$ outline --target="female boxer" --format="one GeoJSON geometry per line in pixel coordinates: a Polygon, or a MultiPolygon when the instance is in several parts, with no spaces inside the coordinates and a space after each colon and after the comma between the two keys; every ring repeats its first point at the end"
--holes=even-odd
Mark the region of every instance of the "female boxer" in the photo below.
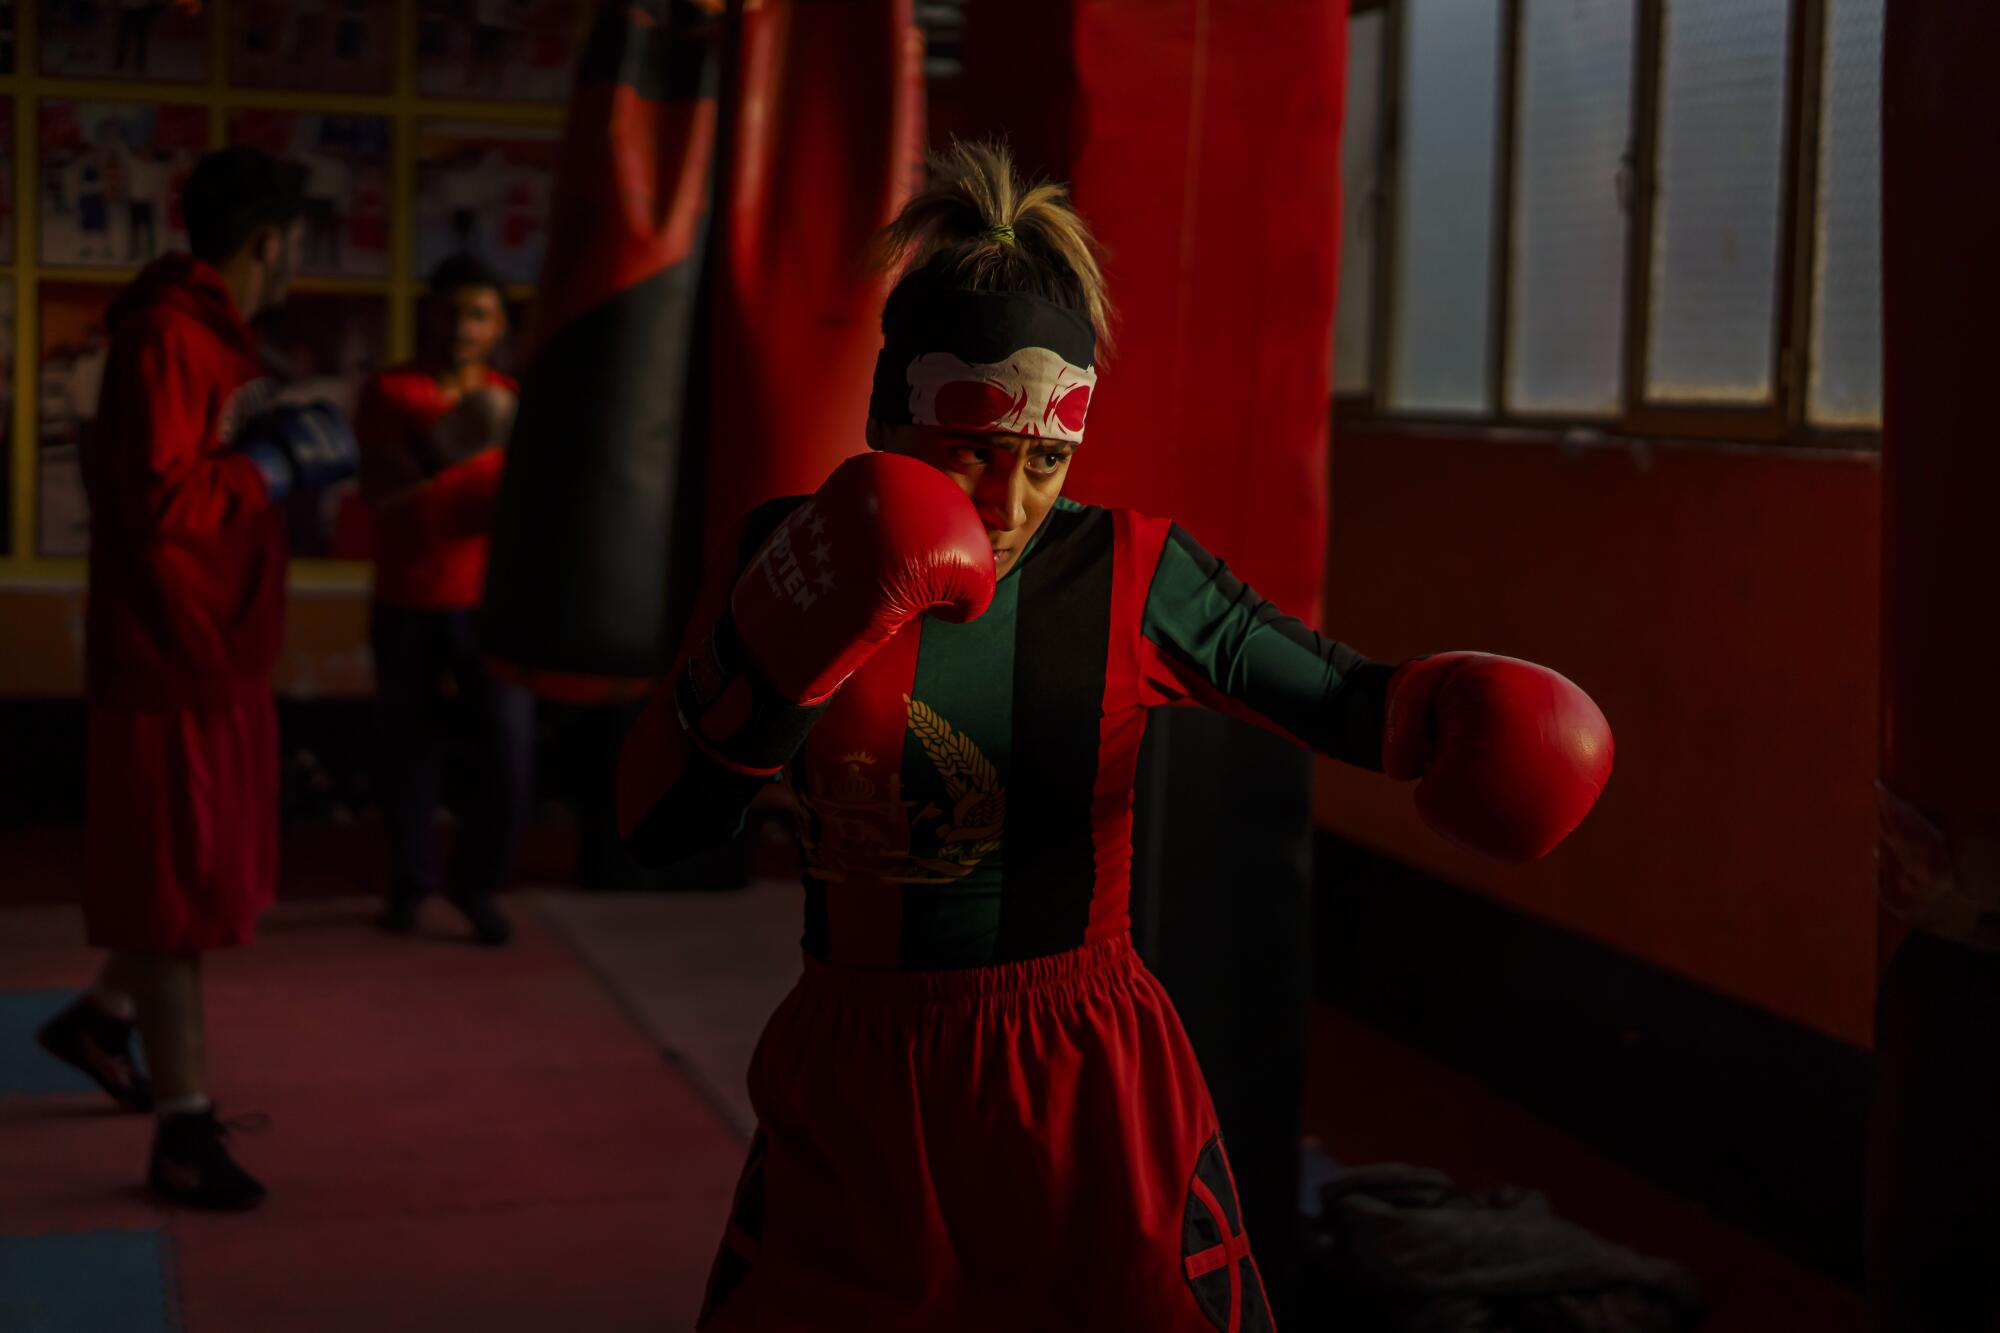
{"type": "Polygon", "coordinates": [[[641,857],[672,860],[729,835],[758,786],[782,772],[800,804],[806,896],[803,978],[767,1026],[748,1078],[760,1123],[710,1283],[701,1328],[713,1330],[1257,1330],[1271,1325],[1208,1093],[1171,1003],[1129,944],[1127,899],[1134,772],[1149,709],[1189,701],[1247,717],[1340,760],[1421,782],[1419,809],[1446,836],[1502,856],[1539,856],[1584,817],[1609,772],[1610,736],[1594,704],[1555,672],[1509,659],[1457,652],[1390,667],[1316,634],[1258,597],[1175,523],[1061,498],[1096,388],[1107,303],[1090,233],[1055,185],[1021,186],[1001,150],[961,145],[941,159],[885,238],[899,277],[887,301],[866,439],[880,453],[847,461],[812,498],[769,504],[751,515],[744,550],[754,552],[712,628],[629,737],[620,775],[622,823],[641,857]]]}

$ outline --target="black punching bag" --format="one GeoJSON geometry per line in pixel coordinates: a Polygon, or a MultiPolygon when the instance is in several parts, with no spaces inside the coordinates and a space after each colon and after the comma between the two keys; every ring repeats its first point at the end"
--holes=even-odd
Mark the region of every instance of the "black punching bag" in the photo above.
{"type": "Polygon", "coordinates": [[[1187,708],[1156,709],[1148,724],[1136,786],[1132,907],[1135,946],[1172,996],[1208,1082],[1269,1299],[1282,1327],[1297,1298],[1301,1252],[1298,1204],[1306,1039],[1311,976],[1311,804],[1313,756],[1288,740],[1226,715],[1187,708]]]}
{"type": "Polygon", "coordinates": [[[592,703],[636,697],[667,669],[679,627],[671,623],[670,563],[690,352],[715,134],[718,8],[686,0],[606,0],[600,6],[578,71],[516,420],[493,532],[482,624],[484,646],[499,673],[526,682],[545,698],[592,703]]]}

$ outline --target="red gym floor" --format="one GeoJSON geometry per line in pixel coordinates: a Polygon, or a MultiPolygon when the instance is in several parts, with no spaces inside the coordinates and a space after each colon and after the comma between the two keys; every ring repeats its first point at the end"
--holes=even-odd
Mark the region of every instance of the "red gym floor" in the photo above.
{"type": "MultiPolygon", "coordinates": [[[[273,1189],[267,1206],[252,1216],[210,1217],[158,1211],[138,1188],[149,1126],[105,1111],[93,1092],[0,1095],[0,1316],[34,1296],[47,1329],[82,1328],[94,1274],[121,1273],[111,1241],[152,1236],[158,1249],[122,1297],[146,1310],[134,1330],[182,1327],[202,1333],[435,1330],[674,1330],[690,1323],[742,1150],[741,1070],[763,1012],[790,979],[795,889],[771,883],[742,894],[604,897],[558,892],[515,894],[509,901],[521,933],[511,950],[482,951],[455,940],[444,908],[427,938],[390,940],[370,930],[363,899],[288,901],[253,949],[214,956],[209,966],[214,1089],[225,1113],[266,1112],[269,1129],[239,1139],[240,1155],[273,1189]],[[73,1238],[73,1286],[48,1291],[5,1253],[73,1238]]],[[[1469,1186],[1504,1181],[1546,1190],[1565,1215],[1634,1248],[1687,1262],[1706,1282],[1717,1333],[1837,1333],[1862,1327],[1857,1296],[1630,1173],[1369,1027],[1324,1008],[1316,1015],[1308,1126],[1344,1161],[1402,1160],[1445,1168],[1469,1186]]],[[[47,992],[78,986],[94,964],[70,909],[43,906],[0,909],[0,993],[47,992]]]]}
{"type": "MultiPolygon", "coordinates": [[[[95,1094],[7,1097],[0,1105],[0,1231],[13,1235],[162,1226],[185,1327],[207,1333],[436,1330],[664,1329],[690,1325],[741,1152],[738,1139],[601,982],[532,910],[520,910],[517,946],[494,952],[442,940],[386,940],[367,928],[360,902],[291,905],[279,911],[256,948],[215,956],[208,967],[213,1089],[224,1113],[263,1111],[270,1128],[238,1140],[240,1155],[273,1192],[259,1214],[222,1217],[157,1212],[137,1189],[149,1138],[145,1119],[102,1114],[95,1094]]],[[[91,967],[68,912],[13,911],[0,930],[0,982],[13,989],[74,986],[91,967]]]]}

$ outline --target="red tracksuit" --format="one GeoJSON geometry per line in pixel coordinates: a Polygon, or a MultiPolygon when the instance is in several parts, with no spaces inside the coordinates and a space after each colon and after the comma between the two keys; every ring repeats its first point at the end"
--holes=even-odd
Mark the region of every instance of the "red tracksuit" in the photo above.
{"type": "Polygon", "coordinates": [[[85,914],[92,945],[135,951],[187,952],[246,943],[276,892],[278,753],[270,676],[281,645],[287,551],[282,511],[270,505],[259,469],[231,448],[237,428],[270,405],[276,386],[264,376],[255,340],[214,269],[185,255],[170,255],[145,268],[107,314],[110,341],[97,415],[83,443],[83,475],[91,510],[86,666],[89,732],[85,914]]]}
{"type": "MultiPolygon", "coordinates": [[[[424,441],[457,400],[447,397],[430,371],[411,364],[379,371],[365,386],[357,412],[356,432],[362,451],[361,483],[364,496],[375,508],[375,600],[388,605],[423,610],[463,609],[481,601],[491,523],[505,455],[494,448],[430,475],[423,466],[424,441]]],[[[489,369],[483,383],[515,392],[514,379],[489,369]]]]}
{"type": "MultiPolygon", "coordinates": [[[[377,787],[392,848],[397,894],[415,898],[447,887],[444,845],[434,817],[444,770],[441,740],[454,730],[477,746],[479,781],[470,789],[449,888],[467,897],[484,897],[501,888],[532,797],[533,701],[524,689],[493,679],[479,651],[471,611],[481,601],[491,526],[506,456],[498,447],[446,466],[431,438],[439,422],[460,400],[446,396],[431,371],[413,364],[380,371],[364,388],[357,416],[363,494],[372,506],[376,531],[375,586],[369,633],[376,677],[377,787]],[[455,727],[443,683],[449,678],[470,728],[455,727]]],[[[514,380],[489,369],[483,384],[514,391],[514,380]]]]}

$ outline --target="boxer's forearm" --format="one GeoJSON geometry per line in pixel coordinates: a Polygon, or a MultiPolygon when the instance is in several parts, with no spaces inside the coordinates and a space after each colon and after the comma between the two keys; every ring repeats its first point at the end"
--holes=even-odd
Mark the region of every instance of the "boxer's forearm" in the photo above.
{"type": "Polygon", "coordinates": [[[1170,693],[1260,725],[1338,760],[1372,770],[1380,770],[1385,694],[1394,666],[1374,662],[1347,645],[1315,632],[1257,594],[1176,525],[1165,545],[1148,597],[1142,634],[1170,693]]]}

